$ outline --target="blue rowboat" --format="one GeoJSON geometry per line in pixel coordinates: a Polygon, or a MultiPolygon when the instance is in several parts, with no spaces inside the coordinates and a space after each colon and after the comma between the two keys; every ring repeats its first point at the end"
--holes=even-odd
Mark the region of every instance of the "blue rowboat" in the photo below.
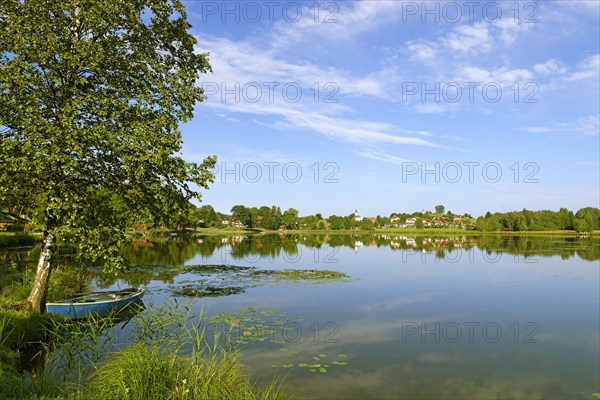
{"type": "Polygon", "coordinates": [[[118,291],[96,292],[83,295],[73,298],[55,302],[50,302],[46,303],[46,308],[48,313],[62,316],[66,318],[74,319],[85,318],[91,315],[98,315],[102,316],[114,311],[119,311],[127,307],[131,304],[140,301],[144,293],[144,289],[138,288],[130,288],[118,291]]]}

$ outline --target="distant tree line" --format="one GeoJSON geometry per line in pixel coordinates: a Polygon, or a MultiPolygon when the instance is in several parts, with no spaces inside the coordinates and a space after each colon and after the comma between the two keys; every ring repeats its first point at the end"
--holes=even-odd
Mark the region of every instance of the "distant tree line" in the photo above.
{"type": "MultiPolygon", "coordinates": [[[[544,210],[534,211],[525,209],[503,213],[498,212],[494,213],[489,212],[475,220],[469,213],[458,215],[446,210],[443,205],[435,205],[435,212],[425,210],[411,213],[399,212],[392,213],[388,216],[379,216],[367,218],[359,217],[354,212],[344,216],[334,215],[325,218],[320,213],[300,217],[299,211],[293,208],[283,211],[277,206],[247,207],[243,205],[234,205],[228,214],[216,211],[212,205],[196,206],[190,202],[188,209],[180,210],[172,216],[168,229],[205,228],[239,228],[272,230],[283,229],[326,230],[369,230],[404,225],[408,218],[415,218],[414,229],[434,229],[423,225],[423,220],[427,221],[436,218],[443,218],[450,221],[455,217],[459,217],[468,222],[464,228],[485,231],[537,231],[574,230],[580,232],[589,232],[600,229],[600,208],[586,207],[574,212],[562,207],[559,211],[544,210]]],[[[15,215],[17,210],[21,213],[27,213],[28,209],[36,205],[10,204],[0,204],[0,211],[15,215]]],[[[153,221],[141,215],[131,214],[131,225],[153,221]]],[[[34,228],[36,224],[32,221],[34,228]]]]}
{"type": "Polygon", "coordinates": [[[396,224],[404,224],[408,218],[416,218],[415,228],[424,228],[422,220],[437,217],[451,219],[458,216],[474,224],[473,229],[484,231],[534,231],[575,230],[579,232],[589,232],[600,229],[600,209],[592,207],[583,208],[575,212],[562,208],[558,211],[545,210],[535,211],[525,209],[503,213],[498,212],[494,213],[489,212],[475,220],[469,213],[458,215],[446,210],[443,205],[437,205],[434,212],[425,210],[411,213],[401,212],[392,213],[388,216],[380,216],[368,218],[358,218],[354,212],[344,216],[332,215],[326,218],[319,213],[314,215],[300,216],[298,210],[291,208],[284,212],[277,206],[247,207],[243,205],[236,205],[232,207],[229,214],[219,213],[210,204],[199,207],[191,205],[187,215],[180,215],[178,227],[194,227],[225,228],[229,226],[235,226],[253,229],[266,229],[270,230],[283,229],[330,230],[370,230],[393,226],[392,217],[396,224]]]}
{"type": "Polygon", "coordinates": [[[493,213],[487,212],[484,216],[477,218],[477,226],[480,230],[487,231],[500,231],[504,230],[517,231],[540,231],[563,230],[575,230],[579,232],[589,232],[595,230],[600,230],[600,209],[591,207],[587,207],[579,210],[575,213],[562,207],[558,212],[547,210],[536,211],[526,210],[503,213],[493,213]]]}
{"type": "Polygon", "coordinates": [[[215,211],[211,205],[204,205],[198,208],[192,207],[191,213],[193,217],[193,224],[200,227],[217,228],[233,226],[248,228],[252,229],[255,228],[273,230],[281,228],[292,229],[296,229],[298,225],[298,210],[291,208],[283,212],[279,206],[246,207],[242,205],[236,205],[232,207],[231,214],[225,214],[215,211]]]}

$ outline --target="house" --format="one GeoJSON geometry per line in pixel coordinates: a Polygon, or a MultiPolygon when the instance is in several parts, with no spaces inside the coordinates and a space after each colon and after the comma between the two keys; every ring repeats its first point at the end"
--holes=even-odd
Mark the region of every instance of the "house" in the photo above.
{"type": "Polygon", "coordinates": [[[416,222],[416,218],[414,218],[410,217],[412,218],[407,218],[405,223],[405,227],[412,227],[414,226],[416,222]]]}
{"type": "Polygon", "coordinates": [[[29,220],[26,215],[17,216],[7,213],[0,211],[0,231],[11,230],[23,230],[24,226],[29,224],[29,220]]]}
{"type": "Polygon", "coordinates": [[[0,212],[0,230],[8,230],[9,226],[13,226],[16,223],[15,218],[7,214],[0,212]]]}
{"type": "Polygon", "coordinates": [[[135,224],[133,225],[133,229],[138,232],[144,233],[146,232],[156,224],[152,223],[145,223],[143,224],[135,224]]]}

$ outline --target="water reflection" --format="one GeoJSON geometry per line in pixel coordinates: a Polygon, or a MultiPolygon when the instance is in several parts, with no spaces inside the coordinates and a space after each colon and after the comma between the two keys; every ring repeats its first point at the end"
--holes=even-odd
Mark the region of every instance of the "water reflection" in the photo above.
{"type": "MultiPolygon", "coordinates": [[[[443,258],[457,250],[469,250],[474,248],[489,255],[498,254],[508,254],[527,257],[536,256],[546,257],[559,256],[564,260],[577,256],[584,260],[591,261],[600,260],[600,239],[592,238],[559,238],[532,236],[456,236],[440,237],[368,234],[262,235],[249,235],[174,237],[161,240],[135,239],[122,251],[132,265],[182,265],[193,259],[206,260],[216,253],[225,251],[234,260],[265,258],[273,259],[282,256],[293,259],[305,248],[310,250],[346,247],[358,252],[370,247],[387,248],[393,251],[402,251],[415,252],[419,251],[434,252],[437,258],[443,258]]],[[[0,263],[30,263],[39,257],[39,245],[31,248],[6,249],[0,250],[0,263]]],[[[73,254],[73,249],[62,247],[58,259],[66,263],[73,254]]]]}
{"type": "Polygon", "coordinates": [[[216,253],[225,250],[234,260],[262,258],[276,258],[284,255],[289,259],[293,259],[303,249],[318,249],[344,247],[350,248],[357,252],[369,247],[385,247],[395,251],[419,251],[434,252],[438,258],[443,258],[454,251],[461,249],[468,250],[474,248],[491,255],[495,253],[519,255],[527,257],[536,256],[548,257],[557,255],[564,259],[577,256],[588,261],[600,260],[600,240],[587,238],[555,238],[527,236],[462,236],[440,237],[363,234],[348,235],[341,234],[319,235],[268,235],[202,236],[190,238],[175,238],[159,242],[144,242],[142,247],[137,241],[125,250],[125,254],[132,264],[145,265],[152,264],[181,265],[198,256],[202,259],[206,259],[216,253]]]}
{"type": "MultiPolygon", "coordinates": [[[[317,285],[278,283],[251,287],[241,294],[200,299],[195,307],[209,309],[211,315],[252,307],[273,308],[285,313],[281,324],[294,324],[294,335],[285,337],[277,324],[277,339],[284,343],[250,342],[242,348],[244,361],[254,377],[269,379],[276,373],[286,374],[289,389],[297,398],[589,398],[591,393],[600,391],[598,357],[600,353],[598,318],[600,299],[598,284],[599,239],[514,236],[453,236],[447,237],[365,234],[282,235],[180,236],[160,241],[134,242],[123,251],[134,267],[115,277],[97,276],[95,283],[99,286],[146,286],[149,300],[157,303],[175,294],[170,288],[202,283],[207,278],[202,269],[209,265],[230,267],[231,277],[222,274],[214,277],[225,282],[255,270],[306,269],[329,269],[344,272],[355,279],[349,282],[328,282],[317,285]],[[347,354],[344,367],[332,363],[338,354],[347,354]],[[319,369],[300,366],[320,363],[328,371],[321,373],[319,369]]],[[[28,256],[4,253],[5,259],[25,260],[28,256]]],[[[239,337],[246,338],[251,329],[245,327],[239,337]]]]}

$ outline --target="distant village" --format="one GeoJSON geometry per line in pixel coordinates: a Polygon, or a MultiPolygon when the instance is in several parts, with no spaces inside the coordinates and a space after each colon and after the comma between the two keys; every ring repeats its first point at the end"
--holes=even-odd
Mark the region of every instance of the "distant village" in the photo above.
{"type": "MultiPolygon", "coordinates": [[[[475,219],[469,214],[457,215],[445,210],[443,205],[435,205],[435,212],[425,210],[411,213],[393,213],[388,216],[361,216],[358,209],[345,216],[332,215],[324,218],[320,213],[306,216],[299,216],[299,211],[293,208],[283,211],[278,206],[247,207],[240,205],[233,206],[229,214],[218,212],[210,205],[195,206],[191,203],[188,212],[176,216],[166,224],[157,224],[151,221],[131,221],[130,228],[141,233],[156,229],[177,231],[204,228],[223,230],[231,229],[240,230],[248,229],[269,230],[369,230],[390,228],[407,229],[439,228],[490,231],[527,231],[572,230],[579,232],[592,232],[600,229],[600,209],[592,207],[586,207],[574,212],[562,207],[559,211],[543,210],[535,211],[527,210],[498,213],[488,213],[475,219]]],[[[35,224],[27,214],[3,208],[0,212],[0,231],[19,231],[36,230],[35,224]]]]}
{"type": "MultiPolygon", "coordinates": [[[[437,206],[437,214],[425,211],[411,214],[392,214],[388,217],[362,217],[356,208],[353,213],[343,217],[334,215],[324,218],[320,214],[298,217],[296,210],[291,209],[283,213],[274,208],[270,209],[266,207],[237,210],[231,215],[221,214],[220,223],[222,227],[245,228],[254,228],[259,227],[282,230],[291,229],[329,229],[333,230],[346,229],[363,229],[400,228],[442,228],[475,229],[476,225],[473,218],[468,215],[443,214],[443,206],[437,206]],[[292,213],[292,218],[286,218],[286,213],[292,213]],[[244,214],[250,214],[250,218],[244,218],[244,214]],[[274,224],[272,220],[277,220],[281,223],[274,224]]],[[[211,226],[215,227],[208,218],[199,218],[199,224],[206,227],[211,226]]]]}
{"type": "MultiPolygon", "coordinates": [[[[423,227],[438,227],[461,228],[469,227],[474,228],[475,224],[471,222],[466,216],[433,216],[428,218],[426,217],[408,217],[403,220],[396,214],[392,214],[389,218],[389,224],[377,227],[386,228],[390,227],[397,228],[413,228],[417,227],[417,221],[420,220],[423,227]]],[[[363,219],[356,210],[354,214],[354,218],[357,223],[363,220],[363,219]]],[[[367,219],[373,223],[378,225],[378,221],[376,217],[368,217],[367,219]]]]}

